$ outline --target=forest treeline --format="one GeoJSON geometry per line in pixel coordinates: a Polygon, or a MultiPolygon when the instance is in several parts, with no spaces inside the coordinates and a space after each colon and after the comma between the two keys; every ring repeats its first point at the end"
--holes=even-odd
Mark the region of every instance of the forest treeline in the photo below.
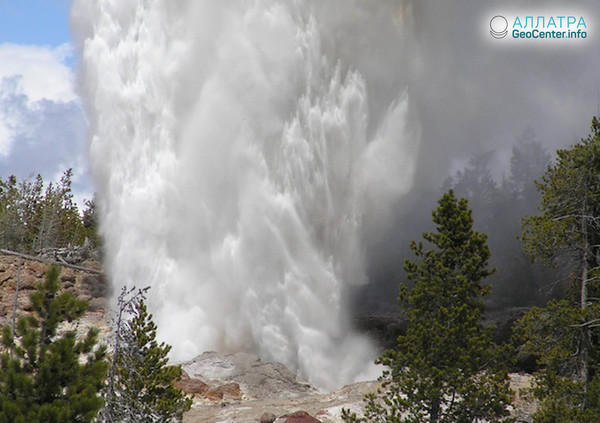
{"type": "Polygon", "coordinates": [[[521,218],[536,213],[541,197],[534,182],[543,176],[551,161],[552,156],[537,138],[532,128],[523,131],[513,144],[507,167],[499,172],[496,158],[497,152],[491,150],[470,157],[464,166],[434,186],[417,185],[397,206],[394,229],[389,231],[388,236],[368,250],[370,264],[369,277],[376,284],[377,290],[366,286],[360,293],[354,306],[364,314],[379,312],[387,313],[393,307],[397,283],[404,278],[404,270],[397,256],[406,257],[412,254],[408,246],[411,239],[416,239],[422,232],[433,227],[428,215],[422,211],[431,209],[436,198],[451,189],[460,197],[466,198],[473,213],[475,229],[487,234],[491,254],[490,263],[498,270],[485,281],[494,286],[493,292],[486,300],[490,310],[500,310],[512,307],[524,307],[543,304],[550,298],[561,294],[566,287],[561,282],[564,275],[557,276],[556,270],[550,272],[546,267],[533,263],[525,253],[518,238],[521,234],[521,218]]]}
{"type": "Polygon", "coordinates": [[[520,239],[522,217],[536,213],[542,196],[534,182],[543,176],[551,161],[551,156],[537,139],[533,129],[527,128],[513,145],[508,172],[498,181],[492,176],[491,165],[495,151],[489,151],[471,158],[467,166],[449,177],[442,185],[442,192],[452,188],[458,196],[467,198],[475,219],[475,228],[488,235],[488,243],[492,254],[491,263],[498,270],[486,281],[495,287],[490,297],[498,308],[509,306],[525,306],[533,304],[541,304],[554,295],[559,295],[562,287],[557,278],[551,282],[552,273],[542,266],[535,265],[523,250],[520,239]]]}
{"type": "Polygon", "coordinates": [[[68,169],[62,176],[59,182],[45,182],[42,176],[38,174],[35,178],[19,180],[13,175],[4,180],[0,179],[0,248],[31,254],[37,254],[47,248],[62,248],[80,246],[87,242],[93,247],[97,246],[99,241],[96,228],[95,203],[93,199],[85,201],[85,207],[82,211],[74,201],[72,191],[72,170],[68,169]]]}
{"type": "Polygon", "coordinates": [[[540,204],[541,195],[534,182],[541,178],[551,162],[552,152],[546,150],[532,129],[528,128],[523,131],[513,144],[507,167],[500,173],[497,168],[495,151],[487,151],[470,157],[465,165],[435,186],[417,186],[398,206],[394,231],[390,230],[387,238],[373,248],[370,259],[369,277],[376,282],[377,290],[367,286],[361,291],[355,306],[367,314],[377,311],[386,313],[392,307],[398,282],[404,278],[404,271],[401,260],[396,260],[397,256],[406,257],[412,254],[409,245],[410,240],[418,238],[422,232],[433,227],[428,215],[422,211],[431,209],[436,199],[451,188],[458,197],[466,198],[472,211],[475,229],[487,234],[491,253],[490,264],[498,270],[485,281],[495,287],[486,300],[489,310],[501,310],[512,307],[524,307],[543,304],[549,299],[560,295],[567,287],[563,284],[564,274],[532,262],[523,250],[521,240],[521,221],[524,216],[535,214],[540,204]]]}
{"type": "MultiPolygon", "coordinates": [[[[184,412],[190,408],[192,400],[174,385],[183,375],[180,366],[169,365],[167,357],[171,347],[156,340],[156,326],[145,302],[146,289],[123,291],[119,297],[117,311],[112,321],[109,345],[98,340],[99,329],[92,327],[83,335],[65,327],[64,323],[81,320],[89,304],[61,286],[59,267],[53,265],[48,270],[43,281],[39,281],[30,297],[28,312],[17,315],[19,277],[14,286],[15,304],[11,324],[3,325],[0,334],[0,423],[50,423],[93,422],[104,423],[181,422],[184,412]]],[[[71,187],[73,173],[69,168],[58,182],[47,182],[40,176],[19,181],[14,175],[0,181],[0,248],[31,254],[42,254],[48,249],[73,249],[80,247],[99,248],[94,200],[85,201],[85,208],[81,211],[74,201],[71,187]]]]}
{"type": "MultiPolygon", "coordinates": [[[[532,417],[534,423],[588,423],[600,420],[600,122],[593,117],[590,135],[569,148],[559,150],[535,184],[539,203],[536,212],[522,217],[519,241],[527,258],[550,267],[549,278],[560,280],[565,288],[544,305],[531,307],[514,325],[512,341],[499,345],[492,340],[493,328],[484,326],[482,320],[491,287],[486,281],[496,270],[490,264],[489,236],[477,229],[467,197],[483,200],[479,207],[493,203],[498,187],[484,167],[473,161],[471,168],[458,174],[431,214],[434,230],[422,234],[422,240],[410,242],[411,257],[404,261],[405,278],[400,284],[399,302],[408,322],[406,332],[398,338],[396,347],[383,353],[376,362],[388,366],[382,377],[383,387],[378,393],[366,395],[363,414],[344,410],[342,417],[345,422],[428,423],[454,423],[513,422],[510,411],[512,397],[507,370],[519,352],[533,355],[536,361],[533,385],[525,394],[538,402],[532,417]],[[452,187],[460,187],[464,195],[461,199],[452,187]]],[[[488,218],[499,219],[508,210],[490,210],[488,218]]],[[[534,195],[514,186],[506,192],[516,195],[534,195]]],[[[529,143],[532,152],[540,146],[529,143]]]]}

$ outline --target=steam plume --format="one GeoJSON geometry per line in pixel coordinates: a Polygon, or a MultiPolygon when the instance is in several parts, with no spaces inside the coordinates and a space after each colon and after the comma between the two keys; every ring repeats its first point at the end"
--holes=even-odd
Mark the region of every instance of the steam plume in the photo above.
{"type": "Polygon", "coordinates": [[[368,342],[351,332],[346,301],[352,288],[365,283],[364,236],[387,219],[386,209],[411,187],[418,141],[415,125],[407,125],[408,102],[403,54],[410,29],[410,12],[399,2],[276,0],[243,1],[151,0],[75,0],[72,17],[83,60],[82,78],[91,121],[90,155],[99,196],[109,273],[114,285],[151,285],[151,305],[163,340],[173,345],[173,359],[188,359],[205,350],[256,350],[262,357],[283,362],[315,384],[326,388],[357,379],[375,355],[368,342]]]}

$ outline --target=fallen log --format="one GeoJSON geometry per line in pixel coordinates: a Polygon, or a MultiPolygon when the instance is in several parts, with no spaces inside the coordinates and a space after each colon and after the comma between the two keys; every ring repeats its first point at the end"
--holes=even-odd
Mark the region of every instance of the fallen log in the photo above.
{"type": "Polygon", "coordinates": [[[70,268],[77,270],[100,275],[102,271],[95,269],[85,267],[67,263],[63,260],[64,261],[58,261],[34,256],[13,251],[4,249],[0,249],[0,254],[7,255],[16,256],[24,259],[29,260],[47,263],[70,268]]]}

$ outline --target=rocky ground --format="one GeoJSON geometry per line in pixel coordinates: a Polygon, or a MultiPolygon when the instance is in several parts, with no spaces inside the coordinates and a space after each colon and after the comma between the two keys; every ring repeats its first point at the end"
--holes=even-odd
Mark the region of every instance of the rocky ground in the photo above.
{"type": "MultiPolygon", "coordinates": [[[[322,392],[299,379],[282,364],[264,362],[254,355],[243,353],[228,355],[206,352],[193,360],[181,364],[185,374],[178,386],[194,398],[193,408],[184,416],[184,423],[243,423],[255,422],[268,423],[328,423],[339,422],[342,408],[359,411],[364,393],[376,391],[381,385],[374,381],[351,384],[332,392],[322,392]]],[[[83,321],[70,324],[83,331],[92,325],[101,329],[101,339],[107,340],[109,335],[109,319],[107,315],[107,282],[100,272],[101,264],[93,259],[76,263],[80,268],[63,267],[60,277],[63,289],[70,290],[90,303],[89,311],[83,321]]],[[[30,311],[29,295],[37,282],[42,279],[49,264],[14,256],[0,254],[0,324],[10,324],[17,302],[16,314],[30,311]]],[[[519,391],[531,385],[531,375],[515,373],[511,375],[511,384],[516,393],[514,416],[517,422],[531,422],[530,416],[536,405],[519,391]]],[[[391,325],[381,327],[381,331],[396,331],[397,321],[391,321],[391,325]]],[[[367,322],[366,327],[374,323],[367,322]]]]}
{"type": "MultiPolygon", "coordinates": [[[[29,297],[38,282],[43,279],[49,264],[12,255],[0,254],[0,324],[2,325],[12,322],[13,314],[18,314],[30,311],[30,304],[29,297]]],[[[77,323],[81,329],[91,326],[99,327],[103,336],[108,334],[108,321],[106,312],[107,306],[107,283],[101,272],[101,266],[98,261],[90,260],[78,263],[81,268],[90,270],[82,270],[66,267],[62,267],[60,278],[62,289],[74,292],[80,298],[88,301],[89,306],[86,318],[81,322],[77,323]]]]}
{"type": "MultiPolygon", "coordinates": [[[[182,364],[185,374],[178,387],[194,396],[194,405],[184,418],[184,423],[247,423],[251,422],[272,423],[334,423],[341,422],[341,412],[343,408],[359,412],[363,403],[363,398],[366,393],[377,391],[381,384],[375,381],[354,383],[332,392],[321,392],[302,381],[281,364],[263,362],[256,356],[244,353],[228,355],[207,352],[193,360],[182,364]]],[[[517,422],[531,422],[530,416],[536,407],[526,396],[521,395],[521,390],[531,386],[531,376],[526,374],[511,374],[511,386],[515,393],[515,408],[512,413],[517,422]]]]}
{"type": "Polygon", "coordinates": [[[195,399],[193,407],[183,420],[188,423],[240,422],[265,422],[288,423],[339,422],[342,407],[355,409],[362,401],[363,394],[376,390],[380,384],[376,382],[367,382],[348,385],[339,390],[327,393],[321,392],[298,378],[282,364],[264,362],[254,355],[244,353],[224,355],[208,352],[182,365],[186,375],[180,385],[184,390],[193,394],[195,399]]]}

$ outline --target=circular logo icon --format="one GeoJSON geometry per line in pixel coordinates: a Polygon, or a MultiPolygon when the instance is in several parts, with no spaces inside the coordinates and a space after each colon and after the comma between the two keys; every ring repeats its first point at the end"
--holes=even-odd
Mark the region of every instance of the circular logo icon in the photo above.
{"type": "Polygon", "coordinates": [[[502,39],[507,35],[508,31],[508,22],[505,17],[500,15],[495,15],[490,21],[490,33],[494,38],[498,39],[502,39]]]}

